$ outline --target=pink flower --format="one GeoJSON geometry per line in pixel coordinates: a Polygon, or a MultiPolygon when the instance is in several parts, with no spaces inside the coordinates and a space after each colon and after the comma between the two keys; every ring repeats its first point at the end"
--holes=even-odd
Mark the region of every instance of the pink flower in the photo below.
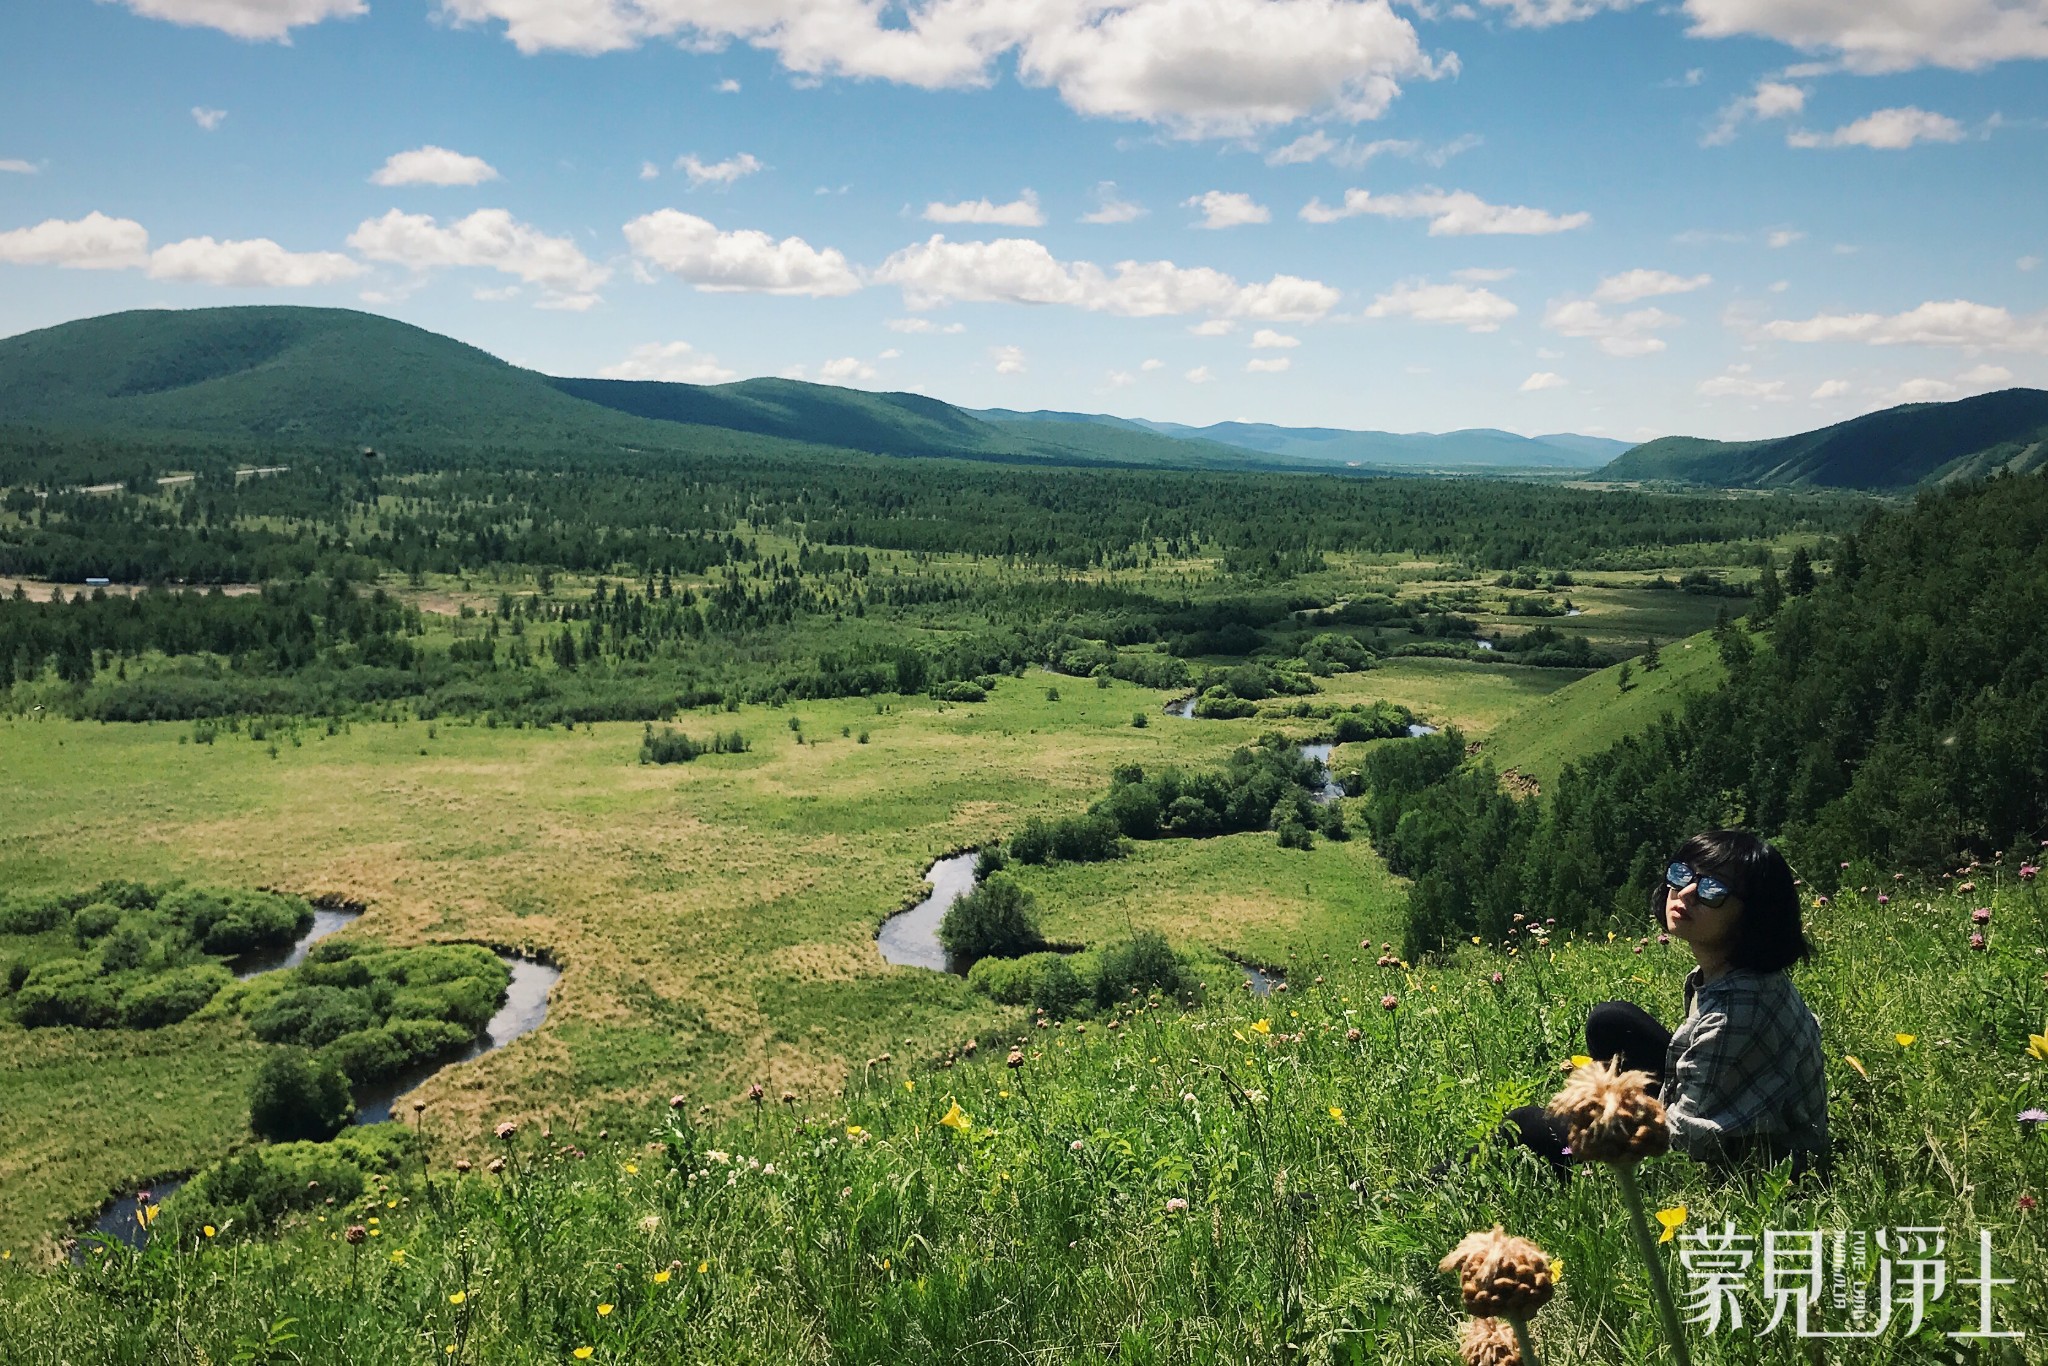
{"type": "Polygon", "coordinates": [[[1972,911],[1972,922],[1978,925],[1988,924],[1992,917],[1991,907],[1979,907],[1972,911]]]}
{"type": "Polygon", "coordinates": [[[508,1120],[497,1125],[494,1131],[497,1138],[501,1140],[509,1141],[516,1135],[517,1125],[513,1122],[508,1120]]]}
{"type": "Polygon", "coordinates": [[[2019,877],[2024,881],[2032,881],[2038,876],[2039,870],[2038,866],[2030,864],[2023,864],[2018,871],[2019,877]]]}
{"type": "Polygon", "coordinates": [[[1660,933],[1657,937],[1657,942],[1661,945],[1669,943],[1670,937],[1668,933],[1660,933]]]}
{"type": "Polygon", "coordinates": [[[1972,932],[1969,941],[1971,949],[1982,952],[1986,947],[1985,936],[1980,932],[1972,932]]]}
{"type": "Polygon", "coordinates": [[[1398,1003],[1398,999],[1393,995],[1384,995],[1381,1002],[1383,1009],[1390,1011],[1396,1010],[1398,1003]]]}
{"type": "Polygon", "coordinates": [[[1504,974],[1499,971],[1495,971],[1491,977],[1491,984],[1498,987],[1504,983],[1504,974]]]}
{"type": "Polygon", "coordinates": [[[1882,905],[1888,905],[1890,902],[1889,895],[1881,894],[1877,898],[1877,904],[1882,905]]]}
{"type": "Polygon", "coordinates": [[[1355,1027],[1347,1029],[1345,1037],[1348,1042],[1356,1042],[1360,1040],[1362,1036],[1362,1031],[1355,1027]]]}
{"type": "Polygon", "coordinates": [[[1166,1201],[1165,1210],[1169,1215],[1174,1214],[1185,1213],[1189,1207],[1187,1199],[1175,1197],[1166,1201]]]}
{"type": "Polygon", "coordinates": [[[1967,881],[1959,884],[1956,890],[1960,893],[1965,894],[1973,893],[1976,889],[1975,885],[1973,881],[1967,881]]]}

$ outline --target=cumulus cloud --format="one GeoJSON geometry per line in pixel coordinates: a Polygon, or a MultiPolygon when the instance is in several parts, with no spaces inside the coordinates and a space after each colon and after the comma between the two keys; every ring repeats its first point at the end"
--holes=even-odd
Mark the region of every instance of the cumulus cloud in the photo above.
{"type": "Polygon", "coordinates": [[[1873,345],[1919,345],[2048,354],[2048,315],[2018,318],[2007,309],[1959,299],[1927,302],[1899,314],[1821,314],[1805,320],[1768,320],[1758,330],[1763,337],[1790,342],[1849,342],[1873,345]]]}
{"type": "Polygon", "coordinates": [[[443,226],[432,216],[406,214],[394,209],[380,218],[364,221],[350,236],[347,244],[366,258],[422,271],[448,267],[480,267],[500,271],[564,297],[585,296],[608,279],[611,271],[590,261],[570,238],[550,236],[528,224],[516,221],[506,209],[485,209],[443,226]]]}
{"type": "Polygon", "coordinates": [[[1062,262],[1037,240],[1021,239],[955,243],[936,235],[892,254],[875,273],[875,280],[900,286],[911,309],[926,309],[954,302],[1007,302],[1062,305],[1126,316],[1162,316],[1197,313],[1271,321],[1299,321],[1325,316],[1341,297],[1338,291],[1317,281],[1279,274],[1262,283],[1244,283],[1211,268],[1181,268],[1168,261],[1116,263],[1114,275],[1087,261],[1062,262]]]}
{"type": "Polygon", "coordinates": [[[694,154],[687,154],[677,159],[674,166],[688,175],[693,189],[709,184],[725,188],[764,169],[764,164],[751,154],[741,153],[722,161],[707,164],[694,154]]]}
{"type": "Polygon", "coordinates": [[[1594,299],[1604,303],[1626,304],[1645,298],[1692,292],[1711,284],[1711,276],[1704,274],[1684,278],[1668,272],[1645,269],[1633,269],[1602,278],[1593,295],[1594,299]]]}
{"type": "Polygon", "coordinates": [[[1012,53],[1017,74],[1026,84],[1054,87],[1070,107],[1084,114],[1159,123],[1184,136],[1241,135],[1320,113],[1358,121],[1380,115],[1407,78],[1432,78],[1455,71],[1455,59],[1426,57],[1414,29],[1383,0],[1090,0],[1086,3],[993,3],[989,0],[929,0],[901,7],[860,0],[581,0],[442,0],[442,12],[460,22],[498,22],[521,51],[606,52],[671,38],[701,48],[738,40],[773,53],[786,69],[801,76],[875,78],[931,89],[987,86],[999,58],[1012,53]]]}
{"type": "Polygon", "coordinates": [[[1183,377],[1189,384],[1205,384],[1211,382],[1214,378],[1213,374],[1207,366],[1201,366],[1188,370],[1183,377]]]}
{"type": "Polygon", "coordinates": [[[1788,145],[1798,148],[1823,148],[1860,147],[1885,150],[1901,150],[1926,142],[1953,143],[1964,140],[1964,129],[1957,121],[1947,116],[1909,106],[1880,110],[1826,134],[1796,129],[1787,135],[1788,145]]]}
{"type": "Polygon", "coordinates": [[[412,185],[449,186],[472,186],[500,178],[498,171],[482,158],[463,154],[431,144],[413,150],[394,154],[370,178],[372,184],[389,187],[412,185]]]}
{"type": "Polygon", "coordinates": [[[716,384],[732,381],[738,373],[721,365],[716,356],[697,350],[684,340],[666,343],[648,343],[637,347],[623,360],[599,372],[602,378],[699,384],[716,384]]]}
{"type": "Polygon", "coordinates": [[[1270,211],[1245,193],[1211,190],[1183,201],[1183,207],[1197,208],[1204,214],[1203,220],[1194,226],[1206,229],[1222,229],[1238,226],[1269,223],[1271,219],[1270,211]]]}
{"type": "Polygon", "coordinates": [[[1254,349],[1291,349],[1300,346],[1299,338],[1270,329],[1257,329],[1249,345],[1254,349]]]}
{"type": "Polygon", "coordinates": [[[228,116],[226,110],[195,105],[190,112],[195,122],[203,131],[212,132],[217,130],[228,116]]]}
{"type": "Polygon", "coordinates": [[[741,89],[741,83],[735,79],[727,78],[719,82],[715,88],[718,93],[739,93],[741,89]]]}
{"type": "Polygon", "coordinates": [[[1731,397],[1778,401],[1788,400],[1785,381],[1757,379],[1752,375],[1752,367],[1746,364],[1731,365],[1722,375],[1701,381],[1696,387],[1696,392],[1703,397],[1731,397]]]}
{"type": "Polygon", "coordinates": [[[32,175],[39,173],[40,168],[33,163],[20,159],[0,159],[0,173],[32,175]]]}
{"type": "Polygon", "coordinates": [[[1519,312],[1515,304],[1488,290],[1460,285],[1437,285],[1419,283],[1400,285],[1376,298],[1365,311],[1368,317],[1406,317],[1418,322],[1462,326],[1475,333],[1493,332],[1519,312]]]}
{"type": "Polygon", "coordinates": [[[820,366],[819,377],[822,382],[843,385],[873,381],[879,373],[873,366],[856,357],[847,356],[826,361],[820,366]]]}
{"type": "Polygon", "coordinates": [[[1141,371],[1150,372],[1164,368],[1165,362],[1156,358],[1148,358],[1140,364],[1141,371]]]}
{"type": "Polygon", "coordinates": [[[206,235],[162,246],[150,255],[147,272],[153,279],[220,286],[301,288],[333,283],[360,275],[366,267],[348,256],[333,252],[290,252],[267,238],[223,242],[206,235]]]}
{"type": "Polygon", "coordinates": [[[1767,237],[1767,245],[1773,249],[1781,249],[1797,243],[1805,238],[1807,234],[1802,231],[1790,229],[1778,229],[1770,232],[1767,237]]]}
{"type": "Polygon", "coordinates": [[[1831,379],[1823,382],[1816,387],[1809,396],[1812,400],[1823,401],[1841,397],[1851,392],[1854,388],[1847,380],[1831,379]]]}
{"type": "Polygon", "coordinates": [[[1016,200],[1003,204],[996,204],[986,198],[949,204],[938,202],[929,203],[922,214],[926,221],[951,224],[989,224],[1024,227],[1042,226],[1046,220],[1034,191],[1025,188],[1016,200]]]}
{"type": "Polygon", "coordinates": [[[1569,383],[1564,377],[1553,372],[1534,372],[1518,386],[1518,392],[1537,392],[1565,387],[1569,383]]]}
{"type": "Polygon", "coordinates": [[[1769,38],[1811,52],[1834,55],[1851,70],[1864,73],[1899,71],[1927,64],[1969,71],[2007,60],[2048,58],[2048,5],[2039,0],[1943,0],[1939,3],[1896,0],[1684,0],[1694,36],[1715,38],[1750,35],[1769,38]]]}
{"type": "Polygon", "coordinates": [[[363,0],[120,0],[128,9],[141,16],[188,26],[213,28],[243,39],[288,42],[291,29],[335,18],[354,17],[368,12],[363,0]]]}
{"type": "Polygon", "coordinates": [[[997,374],[1023,374],[1027,368],[1024,353],[1020,347],[1013,345],[991,347],[990,354],[995,363],[995,369],[997,374]]]}
{"type": "Polygon", "coordinates": [[[943,327],[929,319],[917,317],[887,319],[885,324],[889,329],[902,333],[915,334],[937,333],[956,334],[966,331],[964,324],[956,323],[948,324],[943,327]]]}
{"type": "Polygon", "coordinates": [[[95,211],[78,220],[50,219],[31,227],[0,232],[0,261],[23,265],[51,265],[75,269],[125,269],[147,264],[148,233],[139,222],[114,218],[95,211]]]}
{"type": "Polygon", "coordinates": [[[1190,326],[1187,330],[1192,335],[1200,337],[1218,337],[1227,335],[1234,331],[1237,325],[1234,320],[1226,318],[1218,318],[1204,321],[1190,326]]]}
{"type": "Polygon", "coordinates": [[[1881,394],[1878,401],[1880,406],[1944,401],[1953,397],[1959,392],[1959,387],[1951,382],[1935,378],[1922,377],[1905,380],[1881,394]]]}
{"type": "Polygon", "coordinates": [[[1099,207],[1082,216],[1081,223],[1100,225],[1113,225],[1131,222],[1143,216],[1146,211],[1139,205],[1122,199],[1117,195],[1115,183],[1109,180],[1098,183],[1095,193],[1099,207]]]}
{"type": "Polygon", "coordinates": [[[1772,120],[1790,117],[1803,112],[1807,90],[1784,81],[1759,80],[1751,92],[1732,101],[1719,112],[1715,124],[1702,140],[1708,146],[1724,145],[1731,142],[1743,124],[1752,120],[1772,120]]]}
{"type": "Polygon", "coordinates": [[[1510,25],[1518,27],[1547,27],[1586,19],[1605,11],[1616,11],[1632,8],[1643,0],[1479,0],[1486,8],[1507,10],[1510,25]]]}
{"type": "Polygon", "coordinates": [[[669,208],[627,222],[623,231],[635,256],[707,292],[762,292],[781,295],[840,296],[859,291],[862,283],[841,252],[834,248],[817,249],[794,235],[777,241],[757,230],[721,231],[707,220],[669,208]]]}
{"type": "Polygon", "coordinates": [[[2041,263],[2041,258],[2032,254],[2019,257],[2015,263],[2016,268],[2022,272],[2030,272],[2036,269],[2041,263]]]}
{"type": "Polygon", "coordinates": [[[1534,207],[1491,205],[1468,191],[1445,192],[1431,187],[1405,194],[1375,195],[1365,189],[1347,189],[1341,206],[1331,207],[1314,198],[1299,213],[1308,222],[1321,224],[1361,215],[1404,219],[1429,218],[1429,236],[1483,235],[1545,235],[1577,229],[1592,221],[1589,213],[1579,212],[1559,216],[1534,207]]]}
{"type": "Polygon", "coordinates": [[[1976,366],[1959,374],[1956,378],[1960,383],[1981,386],[1991,386],[2009,383],[2014,377],[2012,371],[2002,366],[1985,363],[1976,366]]]}
{"type": "Polygon", "coordinates": [[[1490,283],[1503,281],[1512,277],[1516,272],[1509,268],[1480,268],[1475,267],[1456,270],[1452,272],[1453,277],[1470,283],[1490,283]]]}
{"type": "Polygon", "coordinates": [[[1245,367],[1246,373],[1278,373],[1287,371],[1291,366],[1291,357],[1254,358],[1248,361],[1245,367]]]}
{"type": "Polygon", "coordinates": [[[1113,370],[1106,372],[1105,381],[1109,388],[1118,389],[1131,386],[1137,382],[1137,377],[1126,371],[1113,370]]]}
{"type": "Polygon", "coordinates": [[[1654,307],[1613,315],[1603,310],[1597,302],[1587,299],[1553,300],[1547,308],[1543,323],[1544,327],[1563,336],[1595,340],[1605,353],[1617,357],[1635,357],[1657,353],[1666,349],[1666,343],[1652,333],[1681,325],[1682,319],[1654,307]]]}
{"type": "Polygon", "coordinates": [[[1354,138],[1336,139],[1321,129],[1315,129],[1267,153],[1264,161],[1271,166],[1308,164],[1322,159],[1340,168],[1357,169],[1382,156],[1390,155],[1440,168],[1454,157],[1481,144],[1483,140],[1478,134],[1465,134],[1444,143],[1434,145],[1411,139],[1380,139],[1362,142],[1354,138]]]}

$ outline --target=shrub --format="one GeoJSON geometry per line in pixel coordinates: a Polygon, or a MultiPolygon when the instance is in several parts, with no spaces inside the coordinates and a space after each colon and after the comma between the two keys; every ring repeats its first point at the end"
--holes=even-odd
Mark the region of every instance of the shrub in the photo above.
{"type": "Polygon", "coordinates": [[[969,679],[947,683],[933,684],[931,694],[936,700],[959,703],[977,703],[986,700],[987,690],[981,683],[969,679]]]}
{"type": "Polygon", "coordinates": [[[144,979],[128,987],[120,1001],[122,1023],[132,1029],[151,1029],[170,1025],[186,1018],[206,1005],[233,980],[229,971],[215,964],[205,963],[177,969],[144,979]]]}
{"type": "Polygon", "coordinates": [[[1094,995],[1098,1005],[1106,1008],[1131,996],[1133,987],[1141,996],[1155,989],[1173,997],[1182,998],[1192,993],[1194,985],[1185,968],[1164,937],[1156,931],[1144,931],[1127,940],[1110,945],[1101,951],[1095,976],[1094,995]]]}
{"type": "Polygon", "coordinates": [[[17,893],[0,902],[0,934],[17,935],[30,935],[48,932],[64,925],[71,913],[60,899],[17,893]]]}
{"type": "Polygon", "coordinates": [[[120,1023],[121,1014],[118,993],[113,983],[101,976],[94,963],[79,959],[58,959],[40,963],[30,971],[16,997],[16,1013],[22,1025],[29,1028],[68,1026],[87,1028],[113,1028],[120,1023]]]}
{"type": "Polygon", "coordinates": [[[1039,950],[1044,942],[1035,922],[1035,898],[1005,874],[997,874],[954,902],[939,925],[937,937],[950,956],[967,961],[992,956],[1012,957],[1039,950]]]}
{"type": "Polygon", "coordinates": [[[416,1135],[395,1124],[348,1130],[328,1143],[288,1142],[251,1150],[208,1166],[191,1179],[164,1207],[158,1236],[168,1229],[174,1242],[188,1244],[210,1223],[221,1236],[253,1236],[265,1233],[290,1214],[324,1208],[330,1199],[338,1205],[350,1204],[365,1192],[368,1177],[394,1174],[418,1150],[416,1135]]]}
{"type": "Polygon", "coordinates": [[[1089,991],[1079,975],[1064,956],[1053,954],[1036,975],[1030,1000],[1032,1006],[1055,1018],[1062,1018],[1077,1012],[1088,999],[1089,991]]]}
{"type": "Polygon", "coordinates": [[[251,1087],[251,1128],[261,1137],[272,1142],[328,1139],[347,1125],[354,1112],[348,1079],[334,1063],[296,1046],[276,1050],[262,1063],[251,1087]]]}
{"type": "Polygon", "coordinates": [[[427,1018],[395,1018],[380,1026],[342,1035],[321,1050],[320,1059],[340,1069],[351,1084],[360,1085],[391,1079],[413,1067],[458,1055],[475,1041],[478,1031],[451,1021],[427,1018]]]}
{"type": "Polygon", "coordinates": [[[1052,963],[1066,964],[1065,956],[1053,951],[1040,951],[1012,958],[988,957],[976,961],[968,971],[969,988],[1000,1004],[1018,1006],[1034,1003],[1038,993],[1040,978],[1052,963]]]}
{"type": "Polygon", "coordinates": [[[1133,712],[1131,724],[1134,728],[1146,728],[1149,723],[1149,718],[1143,710],[1133,712]]]}

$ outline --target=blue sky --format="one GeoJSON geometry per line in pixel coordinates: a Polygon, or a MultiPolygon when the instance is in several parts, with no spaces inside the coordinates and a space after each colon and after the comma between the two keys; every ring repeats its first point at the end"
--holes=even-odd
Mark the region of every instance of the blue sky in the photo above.
{"type": "Polygon", "coordinates": [[[772,374],[929,394],[968,406],[1049,407],[1201,423],[1227,419],[1352,427],[1750,436],[1802,430],[1890,404],[2048,380],[2048,0],[1684,0],[1514,0],[1390,5],[1380,0],[621,0],[39,0],[0,8],[0,335],[127,308],[292,303],[363,308],[415,323],[551,373],[712,381],[772,374]]]}

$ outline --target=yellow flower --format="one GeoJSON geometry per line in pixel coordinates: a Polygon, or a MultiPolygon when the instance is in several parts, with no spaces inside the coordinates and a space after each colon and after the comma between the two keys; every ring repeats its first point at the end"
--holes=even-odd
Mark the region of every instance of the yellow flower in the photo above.
{"type": "Polygon", "coordinates": [[[885,1256],[881,1264],[881,1269],[885,1271],[889,1270],[891,1266],[891,1260],[885,1256]]]}
{"type": "Polygon", "coordinates": [[[1570,1057],[1570,1063],[1574,1068],[1591,1066],[1592,1060],[1588,1055],[1575,1054],[1570,1057]]]}
{"type": "Polygon", "coordinates": [[[396,1265],[403,1265],[407,1253],[403,1249],[393,1250],[391,1257],[391,1261],[396,1265]]]}
{"type": "Polygon", "coordinates": [[[1011,1093],[1007,1090],[999,1090],[999,1098],[1004,1099],[1010,1098],[1011,1093]]]}
{"type": "Polygon", "coordinates": [[[211,1224],[202,1225],[202,1232],[204,1236],[209,1239],[214,1238],[217,1234],[217,1229],[211,1224]]]}
{"type": "Polygon", "coordinates": [[[1607,941],[1611,943],[1615,940],[1617,934],[1613,931],[1609,931],[1607,934],[1607,941]]]}
{"type": "Polygon", "coordinates": [[[368,1230],[368,1235],[373,1238],[381,1236],[381,1229],[373,1228],[368,1230]]]}
{"type": "Polygon", "coordinates": [[[906,1092],[913,1092],[915,1087],[914,1080],[906,1079],[904,1085],[906,1092]]]}
{"type": "Polygon", "coordinates": [[[1550,1270],[1553,1283],[1561,1283],[1564,1277],[1564,1270],[1565,1264],[1563,1259],[1559,1258],[1550,1261],[1550,1270]]]}
{"type": "Polygon", "coordinates": [[[667,1284],[671,1278],[671,1271],[667,1269],[663,1269],[652,1274],[652,1281],[656,1284],[667,1284]]]}
{"type": "Polygon", "coordinates": [[[387,1202],[387,1208],[396,1208],[399,1202],[395,1197],[387,1202]]]}
{"type": "Polygon", "coordinates": [[[708,1273],[709,1267],[708,1260],[701,1261],[697,1269],[699,1275],[708,1273]]]}
{"type": "Polygon", "coordinates": [[[577,1348],[572,1352],[572,1356],[578,1360],[587,1360],[594,1354],[594,1348],[590,1346],[583,1346],[577,1348]]]}
{"type": "Polygon", "coordinates": [[[637,1175],[639,1171],[637,1164],[629,1162],[624,1165],[624,1171],[629,1175],[637,1175]]]}
{"type": "Polygon", "coordinates": [[[2048,1035],[2042,1035],[2035,1034],[2029,1036],[2028,1054],[2038,1060],[2048,1061],[2048,1035]]]}
{"type": "Polygon", "coordinates": [[[451,1356],[457,1351],[455,1344],[450,1343],[444,1349],[444,1354],[451,1356]]]}
{"type": "Polygon", "coordinates": [[[1863,1064],[1855,1055],[1845,1054],[1844,1058],[1854,1069],[1860,1075],[1866,1080],[1870,1079],[1869,1075],[1863,1064]]]}
{"type": "Polygon", "coordinates": [[[12,1259],[12,1252],[10,1248],[7,1250],[0,1250],[0,1261],[7,1261],[12,1259]]]}
{"type": "Polygon", "coordinates": [[[1334,1122],[1340,1126],[1345,1124],[1346,1122],[1342,1108],[1338,1106],[1333,1105],[1329,1107],[1329,1113],[1334,1122]]]}
{"type": "Polygon", "coordinates": [[[610,1303],[601,1303],[597,1308],[597,1312],[600,1317],[610,1316],[615,1306],[610,1303]]]}
{"type": "Polygon", "coordinates": [[[1669,1243],[1686,1220],[1688,1212],[1683,1204],[1671,1208],[1658,1211],[1656,1216],[1664,1231],[1659,1239],[1660,1243],[1669,1243]]]}
{"type": "Polygon", "coordinates": [[[1478,945],[1482,942],[1481,937],[1477,935],[1473,935],[1470,940],[1474,945],[1478,945]]]}
{"type": "Polygon", "coordinates": [[[1915,1043],[1917,1036],[1907,1033],[1900,1032],[1895,1035],[1896,1042],[1902,1047],[1910,1047],[1915,1043]]]}
{"type": "Polygon", "coordinates": [[[448,1302],[452,1305],[460,1305],[464,1303],[466,1299],[466,1292],[462,1291],[452,1292],[448,1297],[448,1302]]]}
{"type": "Polygon", "coordinates": [[[943,1126],[959,1130],[968,1129],[970,1121],[961,1109],[956,1100],[951,1105],[946,1115],[942,1117],[940,1122],[943,1126]]]}
{"type": "Polygon", "coordinates": [[[1263,1035],[1271,1033],[1271,1025],[1269,1020],[1263,1018],[1251,1024],[1251,1029],[1255,1032],[1263,1035]]]}
{"type": "Polygon", "coordinates": [[[865,1134],[864,1127],[857,1125],[852,1125],[847,1128],[846,1133],[849,1138],[857,1139],[861,1137],[865,1134]]]}

